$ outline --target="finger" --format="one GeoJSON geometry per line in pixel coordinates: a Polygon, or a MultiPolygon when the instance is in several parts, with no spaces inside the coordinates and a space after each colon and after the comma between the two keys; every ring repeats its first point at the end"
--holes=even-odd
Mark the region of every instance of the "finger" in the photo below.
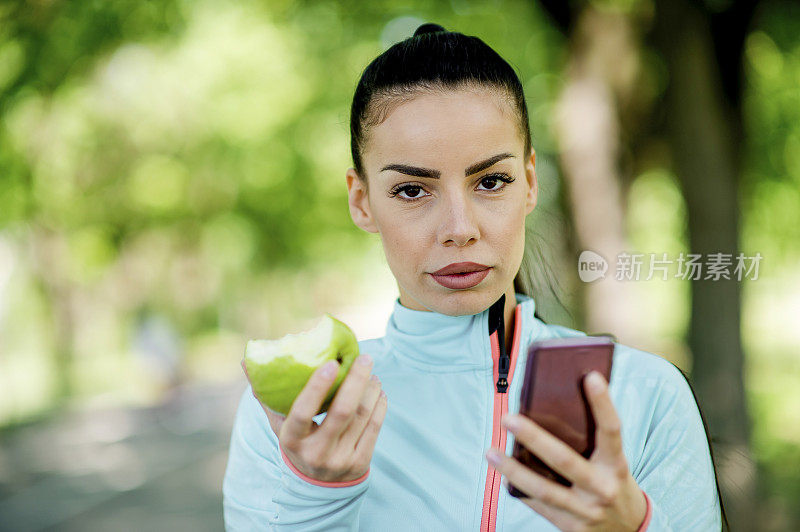
{"type": "Polygon", "coordinates": [[[285,421],[286,417],[278,413],[273,411],[267,407],[262,404],[262,407],[265,412],[266,413],[271,427],[276,436],[280,437],[280,429],[285,421]]]}
{"type": "Polygon", "coordinates": [[[530,498],[536,499],[550,506],[584,518],[590,517],[590,509],[585,500],[581,498],[572,490],[537,473],[514,458],[501,453],[497,449],[493,449],[496,453],[487,453],[487,457],[496,456],[500,459],[493,467],[504,476],[513,485],[523,492],[530,498]]]}
{"type": "Polygon", "coordinates": [[[577,530],[579,523],[574,515],[566,511],[550,506],[544,502],[531,497],[529,498],[520,498],[523,502],[539,514],[543,516],[560,530],[577,530]]]}
{"type": "Polygon", "coordinates": [[[596,426],[596,447],[595,452],[599,460],[617,466],[624,465],[627,472],[627,465],[623,451],[621,433],[621,423],[609,394],[608,386],[603,376],[593,370],[587,375],[584,384],[596,426]]]}
{"type": "Polygon", "coordinates": [[[526,416],[515,414],[503,417],[503,425],[514,434],[516,440],[554,470],[573,483],[581,487],[589,487],[595,483],[593,466],[587,460],[568,445],[526,416]]]}
{"type": "Polygon", "coordinates": [[[253,395],[256,399],[259,405],[267,416],[271,427],[276,435],[280,435],[279,434],[280,427],[285,419],[285,416],[270,409],[260,400],[255,392],[251,386],[251,391],[253,395]]]}
{"type": "Polygon", "coordinates": [[[356,446],[355,459],[359,463],[365,463],[370,461],[376,441],[384,420],[388,405],[387,397],[384,391],[381,392],[371,416],[356,446]]]}
{"type": "Polygon", "coordinates": [[[347,375],[339,388],[327,413],[317,432],[320,438],[324,438],[334,442],[338,440],[343,432],[347,429],[353,418],[369,381],[372,365],[371,357],[366,354],[361,354],[350,367],[347,375]]]}
{"type": "Polygon", "coordinates": [[[284,424],[287,438],[291,440],[303,438],[311,432],[315,424],[313,418],[317,414],[335,379],[339,369],[338,361],[333,360],[327,362],[315,370],[293,403],[284,424]]]}
{"type": "Polygon", "coordinates": [[[352,452],[371,417],[381,392],[381,385],[377,375],[372,374],[370,378],[367,387],[357,408],[353,420],[342,434],[339,441],[342,446],[349,451],[352,452]]]}

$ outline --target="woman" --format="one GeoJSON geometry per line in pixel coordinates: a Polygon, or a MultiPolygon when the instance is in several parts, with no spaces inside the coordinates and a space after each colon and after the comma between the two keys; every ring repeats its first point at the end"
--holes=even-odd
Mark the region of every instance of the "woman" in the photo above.
{"type": "Polygon", "coordinates": [[[384,337],[358,342],[362,354],[351,368],[328,412],[315,416],[338,368],[335,360],[316,370],[285,418],[263,407],[249,390],[243,395],[235,422],[223,490],[226,528],[233,530],[586,530],[720,530],[721,510],[706,432],[690,387],[678,368],[656,355],[616,343],[610,387],[599,374],[586,380],[586,392],[598,426],[596,450],[588,461],[517,411],[527,348],[533,340],[586,334],[539,320],[532,297],[517,290],[526,272],[519,271],[525,248],[525,217],[535,208],[538,191],[524,93],[514,70],[481,40],[425,23],[408,39],[389,48],[366,68],[355,92],[351,115],[353,167],[346,172],[351,217],[359,228],[380,234],[389,267],[400,288],[384,337]],[[509,456],[515,438],[573,483],[570,489],[541,477],[509,456]],[[500,482],[511,482],[531,497],[513,498],[500,482]]]}

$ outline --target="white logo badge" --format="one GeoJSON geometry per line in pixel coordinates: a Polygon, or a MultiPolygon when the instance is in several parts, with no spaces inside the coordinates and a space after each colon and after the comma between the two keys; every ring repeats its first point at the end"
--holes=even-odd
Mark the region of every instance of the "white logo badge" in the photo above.
{"type": "Polygon", "coordinates": [[[581,281],[588,283],[604,277],[608,269],[608,263],[601,255],[589,250],[582,251],[578,259],[578,274],[581,281]]]}

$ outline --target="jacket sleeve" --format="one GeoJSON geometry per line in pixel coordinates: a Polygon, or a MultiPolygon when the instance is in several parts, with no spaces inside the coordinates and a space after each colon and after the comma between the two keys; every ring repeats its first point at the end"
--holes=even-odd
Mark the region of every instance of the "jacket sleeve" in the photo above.
{"type": "Polygon", "coordinates": [[[706,434],[692,390],[678,368],[664,360],[668,366],[666,377],[656,394],[656,400],[646,438],[642,457],[634,473],[634,478],[650,500],[648,532],[701,530],[706,531],[721,530],[721,513],[715,475],[706,434]]]}
{"type": "Polygon", "coordinates": [[[312,531],[319,530],[358,531],[359,512],[369,485],[369,470],[362,477],[349,482],[324,482],[309,478],[294,467],[279,447],[277,437],[271,429],[267,417],[248,386],[241,397],[232,431],[228,462],[223,483],[223,508],[226,531],[278,530],[283,531],[312,531]]]}

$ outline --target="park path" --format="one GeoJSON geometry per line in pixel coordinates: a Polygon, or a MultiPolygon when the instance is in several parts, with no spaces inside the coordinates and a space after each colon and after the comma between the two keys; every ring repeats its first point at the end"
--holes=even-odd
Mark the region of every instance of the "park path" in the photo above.
{"type": "Polygon", "coordinates": [[[169,400],[155,407],[75,411],[0,433],[0,532],[21,532],[47,530],[79,531],[172,530],[210,531],[223,529],[221,489],[231,428],[237,404],[245,385],[244,378],[225,385],[187,385],[177,388],[169,400]]]}

